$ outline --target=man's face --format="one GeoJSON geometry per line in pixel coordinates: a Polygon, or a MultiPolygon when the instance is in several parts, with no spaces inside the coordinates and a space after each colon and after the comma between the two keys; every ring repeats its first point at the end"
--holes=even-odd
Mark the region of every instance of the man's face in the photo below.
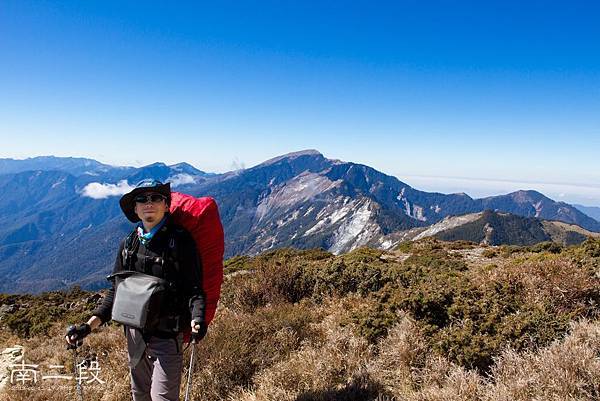
{"type": "Polygon", "coordinates": [[[166,199],[162,195],[155,192],[145,192],[135,197],[135,205],[134,210],[138,217],[145,223],[151,223],[160,221],[164,216],[167,211],[166,199]]]}

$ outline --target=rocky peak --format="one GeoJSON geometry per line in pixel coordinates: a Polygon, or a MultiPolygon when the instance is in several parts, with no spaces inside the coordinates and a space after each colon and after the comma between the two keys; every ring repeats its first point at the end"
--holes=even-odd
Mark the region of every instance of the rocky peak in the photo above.
{"type": "Polygon", "coordinates": [[[200,170],[199,170],[190,164],[185,162],[180,162],[182,163],[179,163],[168,166],[173,172],[177,173],[181,173],[195,175],[201,175],[206,174],[206,173],[200,170]]]}
{"type": "Polygon", "coordinates": [[[551,200],[542,194],[536,191],[532,190],[520,190],[512,193],[508,194],[515,202],[520,203],[529,203],[538,202],[541,200],[551,200]]]}
{"type": "Polygon", "coordinates": [[[255,167],[272,165],[282,161],[291,161],[298,158],[303,157],[307,157],[322,160],[326,158],[318,151],[313,149],[308,149],[306,150],[298,151],[285,154],[268,160],[255,167]]]}

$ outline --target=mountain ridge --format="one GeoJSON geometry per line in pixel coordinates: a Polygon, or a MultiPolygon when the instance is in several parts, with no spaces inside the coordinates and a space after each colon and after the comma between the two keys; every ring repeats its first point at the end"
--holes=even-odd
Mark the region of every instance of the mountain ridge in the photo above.
{"type": "Polygon", "coordinates": [[[588,206],[581,205],[577,204],[572,205],[583,213],[599,222],[600,220],[600,207],[588,206]]]}
{"type": "Polygon", "coordinates": [[[558,220],[581,225],[591,231],[600,231],[600,224],[569,205],[554,201],[535,191],[520,191],[496,197],[474,199],[465,194],[448,194],[420,191],[394,177],[362,164],[329,159],[313,149],[275,157],[250,168],[219,174],[205,173],[186,163],[171,165],[159,162],[138,168],[98,170],[97,175],[71,173],[73,166],[68,164],[64,171],[28,171],[12,174],[0,174],[0,191],[5,194],[0,200],[0,277],[15,279],[17,284],[0,284],[0,292],[22,288],[31,289],[35,280],[44,279],[45,287],[39,290],[55,289],[66,283],[84,283],[90,289],[106,285],[103,276],[110,271],[118,242],[131,227],[121,213],[116,200],[136,182],[145,178],[155,178],[171,182],[173,190],[197,196],[213,196],[218,204],[226,235],[226,257],[245,254],[252,255],[274,248],[293,247],[301,249],[322,248],[338,254],[369,244],[382,248],[390,247],[394,234],[423,229],[451,216],[481,212],[487,208],[535,219],[558,220]]]}

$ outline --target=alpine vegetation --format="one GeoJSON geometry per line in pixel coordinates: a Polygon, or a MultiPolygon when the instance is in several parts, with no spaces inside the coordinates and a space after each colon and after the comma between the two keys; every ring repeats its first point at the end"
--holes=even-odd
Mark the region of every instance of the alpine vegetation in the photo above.
{"type": "MultiPolygon", "coordinates": [[[[600,322],[597,315],[600,298],[600,240],[588,239],[583,244],[568,246],[548,242],[530,246],[492,246],[463,241],[445,242],[431,237],[404,243],[390,251],[362,248],[337,256],[323,250],[278,249],[253,256],[240,256],[226,260],[223,290],[216,317],[197,350],[199,357],[192,373],[191,399],[214,400],[429,400],[524,401],[560,399],[597,400],[600,396],[600,322]]],[[[70,356],[61,342],[65,324],[76,322],[96,307],[101,296],[75,289],[68,292],[54,292],[33,296],[4,295],[0,300],[1,325],[0,345],[5,348],[23,345],[26,364],[72,366],[70,356]]],[[[90,399],[108,401],[128,399],[128,380],[121,326],[111,324],[100,329],[102,335],[91,336],[82,353],[94,356],[102,366],[100,377],[106,384],[84,384],[84,395],[90,399]]],[[[36,400],[63,400],[75,397],[75,386],[42,381],[16,387],[6,380],[0,399],[13,401],[36,400]]]]}

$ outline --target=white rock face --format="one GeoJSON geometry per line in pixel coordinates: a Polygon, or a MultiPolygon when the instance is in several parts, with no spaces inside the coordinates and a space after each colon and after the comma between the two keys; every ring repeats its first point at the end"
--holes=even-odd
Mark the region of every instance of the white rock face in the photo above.
{"type": "Polygon", "coordinates": [[[423,207],[416,205],[414,205],[413,210],[413,215],[412,217],[416,218],[418,220],[422,221],[426,221],[427,219],[424,215],[424,211],[423,207]]]}
{"type": "Polygon", "coordinates": [[[484,244],[488,244],[488,245],[492,243],[492,241],[491,241],[494,230],[492,226],[488,223],[486,223],[483,230],[485,235],[484,240],[481,242],[484,244]]]}
{"type": "Polygon", "coordinates": [[[65,178],[61,178],[60,180],[54,183],[51,187],[52,188],[58,187],[59,186],[65,182],[65,178]]]}
{"type": "Polygon", "coordinates": [[[307,216],[315,209],[314,206],[311,205],[304,214],[303,217],[306,217],[307,216]]]}
{"type": "Polygon", "coordinates": [[[291,215],[286,217],[287,218],[279,219],[276,223],[277,227],[279,228],[292,222],[298,218],[300,212],[299,210],[295,210],[291,215]]]}
{"type": "Polygon", "coordinates": [[[372,214],[371,210],[371,202],[368,200],[364,200],[358,209],[354,211],[351,217],[347,218],[334,234],[333,240],[333,244],[328,250],[335,254],[349,251],[365,244],[379,232],[379,227],[371,219],[372,214]]]}
{"type": "Polygon", "coordinates": [[[388,239],[384,239],[383,237],[379,239],[379,241],[380,247],[385,250],[387,250],[393,247],[394,246],[394,242],[388,239]]]}
{"type": "Polygon", "coordinates": [[[320,211],[317,216],[318,221],[315,225],[305,232],[303,236],[308,236],[323,230],[333,225],[340,220],[347,217],[356,207],[356,201],[353,201],[349,198],[344,198],[342,202],[329,204],[320,211]]]}
{"type": "Polygon", "coordinates": [[[434,212],[439,214],[441,211],[442,210],[440,206],[439,208],[439,205],[435,204],[437,205],[430,206],[430,210],[431,208],[434,212]]]}
{"type": "Polygon", "coordinates": [[[412,216],[411,210],[411,206],[407,199],[403,199],[403,200],[405,207],[405,214],[409,216],[412,216]]]}
{"type": "Polygon", "coordinates": [[[334,187],[337,183],[330,180],[326,177],[314,173],[306,172],[301,174],[293,179],[275,187],[268,196],[261,200],[256,209],[256,223],[260,222],[267,214],[272,214],[280,210],[288,209],[297,204],[310,200],[316,196],[334,187]]]}
{"type": "MultiPolygon", "coordinates": [[[[424,207],[414,204],[411,205],[407,198],[404,196],[406,188],[402,188],[396,199],[400,201],[404,204],[404,213],[408,216],[416,219],[422,221],[428,221],[424,214],[424,207]]],[[[440,210],[436,204],[436,208],[435,210],[437,214],[440,210]]]]}

